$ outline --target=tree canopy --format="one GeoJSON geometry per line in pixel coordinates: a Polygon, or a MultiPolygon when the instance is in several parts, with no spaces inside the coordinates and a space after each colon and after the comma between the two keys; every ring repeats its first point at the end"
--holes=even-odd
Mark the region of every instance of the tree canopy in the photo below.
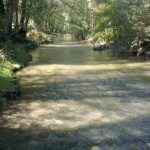
{"type": "Polygon", "coordinates": [[[110,42],[119,40],[129,44],[134,38],[142,39],[147,37],[150,33],[150,7],[149,0],[134,0],[136,1],[128,0],[0,0],[0,39],[3,40],[7,38],[10,38],[15,35],[18,34],[22,36],[26,36],[27,32],[30,31],[33,26],[38,30],[45,33],[49,34],[64,33],[70,33],[76,38],[80,39],[84,39],[91,35],[97,40],[110,42]]]}

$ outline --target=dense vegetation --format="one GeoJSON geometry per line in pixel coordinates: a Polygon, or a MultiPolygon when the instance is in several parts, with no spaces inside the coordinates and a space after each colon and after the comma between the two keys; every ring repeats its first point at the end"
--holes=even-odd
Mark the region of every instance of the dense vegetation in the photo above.
{"type": "Polygon", "coordinates": [[[52,41],[53,35],[69,33],[71,34],[73,38],[80,40],[90,39],[95,44],[100,45],[103,43],[113,46],[115,49],[125,53],[129,52],[131,48],[133,52],[138,53],[139,50],[141,52],[149,50],[150,46],[150,5],[149,0],[81,0],[0,0],[0,60],[0,89],[10,89],[15,84],[12,84],[13,72],[12,70],[17,66],[19,67],[25,65],[29,61],[30,57],[26,49],[33,49],[35,45],[43,43],[52,41]]]}
{"type": "Polygon", "coordinates": [[[97,21],[94,30],[94,34],[95,40],[102,41],[111,42],[116,44],[119,45],[119,50],[125,51],[129,51],[130,50],[130,46],[132,46],[132,42],[136,41],[139,47],[140,47],[139,42],[143,42],[148,38],[150,37],[150,14],[149,16],[150,9],[149,0],[138,0],[134,1],[130,0],[107,0],[101,1],[99,0],[100,5],[98,7],[96,13],[95,11],[95,16],[97,21]]]}
{"type": "Polygon", "coordinates": [[[46,42],[50,42],[52,41],[52,37],[50,34],[49,36],[42,32],[42,30],[38,30],[34,23],[35,22],[37,22],[36,16],[38,8],[41,5],[35,5],[35,1],[21,0],[23,1],[15,0],[0,0],[0,103],[4,104],[6,100],[4,97],[11,99],[11,98],[15,98],[20,95],[20,91],[18,82],[15,76],[14,72],[18,70],[24,66],[31,60],[31,56],[29,54],[29,50],[33,49],[37,47],[39,43],[46,42]],[[33,15],[35,19],[35,21],[33,21],[33,20],[33,15]]]}
{"type": "Polygon", "coordinates": [[[28,36],[36,35],[37,38],[38,36],[38,41],[41,41],[40,36],[47,36],[41,34],[44,33],[51,35],[51,34],[64,33],[68,32],[72,34],[76,38],[81,39],[85,39],[88,37],[92,37],[99,42],[103,41],[108,42],[118,42],[122,44],[129,45],[136,39],[140,41],[150,36],[150,17],[149,13],[150,11],[150,7],[149,0],[134,0],[136,1],[128,0],[6,0],[0,0],[0,40],[11,39],[15,39],[19,40],[24,38],[28,36]],[[42,32],[38,35],[35,30],[42,32]]]}

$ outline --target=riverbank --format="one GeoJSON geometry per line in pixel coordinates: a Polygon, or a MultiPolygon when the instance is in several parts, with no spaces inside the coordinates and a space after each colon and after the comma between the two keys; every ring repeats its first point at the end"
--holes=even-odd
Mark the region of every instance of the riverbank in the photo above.
{"type": "Polygon", "coordinates": [[[96,41],[92,38],[88,38],[90,39],[84,40],[81,42],[84,43],[91,47],[94,51],[98,51],[100,52],[108,50],[113,52],[114,55],[133,57],[141,58],[146,59],[150,59],[150,39],[145,39],[141,41],[134,41],[128,45],[124,43],[118,42],[104,42],[96,41]]]}
{"type": "Polygon", "coordinates": [[[0,105],[5,105],[7,102],[7,100],[13,100],[20,96],[21,92],[18,79],[16,78],[15,73],[15,72],[19,70],[28,64],[29,61],[32,60],[32,56],[28,53],[32,50],[38,47],[38,45],[36,42],[27,40],[25,41],[20,43],[18,42],[13,42],[11,41],[3,43],[0,43],[0,105]]]}

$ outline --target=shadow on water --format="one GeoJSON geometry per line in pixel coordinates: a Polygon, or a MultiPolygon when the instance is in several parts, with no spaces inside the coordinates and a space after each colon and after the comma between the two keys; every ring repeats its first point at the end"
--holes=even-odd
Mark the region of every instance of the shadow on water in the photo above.
{"type": "Polygon", "coordinates": [[[112,54],[105,52],[100,53],[94,52],[90,48],[79,43],[65,43],[49,45],[44,45],[33,52],[33,60],[29,66],[18,73],[18,75],[21,79],[22,91],[22,96],[20,101],[15,101],[10,103],[9,107],[3,109],[0,114],[0,150],[150,150],[150,95],[150,62],[135,62],[134,60],[120,59],[111,56],[112,54]]]}
{"type": "MultiPolygon", "coordinates": [[[[116,98],[116,99],[120,98],[122,103],[126,102],[141,101],[141,99],[148,101],[149,101],[150,95],[149,86],[144,84],[142,80],[135,79],[131,77],[130,78],[125,76],[116,78],[116,77],[113,78],[109,77],[104,79],[100,79],[98,76],[94,76],[92,72],[92,74],[90,78],[89,76],[87,80],[87,74],[89,74],[90,73],[86,72],[83,74],[79,74],[85,78],[78,77],[78,81],[75,77],[75,79],[65,79],[65,76],[58,76],[54,75],[50,76],[49,75],[45,76],[38,76],[33,84],[31,86],[30,82],[26,84],[23,88],[23,93],[24,99],[35,100],[51,101],[52,100],[67,100],[69,101],[72,97],[74,100],[78,100],[81,101],[85,99],[92,98],[90,99],[107,98],[116,98]],[[50,78],[57,78],[59,82],[48,82],[44,85],[43,82],[41,82],[43,78],[48,80],[50,78]],[[40,81],[41,83],[37,82],[40,81]]],[[[100,74],[105,76],[105,74],[102,70],[101,72],[97,72],[100,76],[100,74]]],[[[27,80],[32,76],[25,76],[26,80],[27,80]]]]}
{"type": "Polygon", "coordinates": [[[150,124],[150,120],[149,116],[144,116],[138,118],[117,123],[109,123],[101,125],[92,124],[83,128],[74,129],[70,130],[52,130],[39,127],[35,125],[30,128],[26,129],[17,129],[5,128],[1,128],[0,137],[0,149],[3,150],[60,150],[93,150],[97,149],[108,150],[116,149],[121,150],[149,150],[150,146],[149,128],[150,124]]]}

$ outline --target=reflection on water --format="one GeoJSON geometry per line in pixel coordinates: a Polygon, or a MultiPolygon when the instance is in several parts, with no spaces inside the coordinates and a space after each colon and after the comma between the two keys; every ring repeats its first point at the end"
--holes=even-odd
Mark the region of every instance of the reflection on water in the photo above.
{"type": "MultiPolygon", "coordinates": [[[[114,56],[113,56],[112,52],[108,50],[109,51],[98,52],[94,51],[93,52],[91,48],[84,45],[80,43],[74,43],[66,42],[64,43],[58,44],[44,45],[40,48],[40,52],[38,49],[35,53],[34,51],[34,61],[32,62],[33,64],[37,63],[42,64],[63,64],[82,65],[87,65],[98,64],[105,63],[103,64],[113,63],[117,64],[118,63],[127,63],[130,61],[126,59],[120,59],[120,60],[114,56]]],[[[133,61],[135,61],[134,59],[133,61]]]]}
{"type": "MultiPolygon", "coordinates": [[[[12,130],[19,130],[21,129],[34,134],[35,138],[33,142],[29,142],[25,135],[15,135],[16,138],[24,137],[24,141],[33,148],[41,147],[42,150],[50,149],[55,150],[92,150],[96,148],[103,149],[123,149],[138,149],[141,145],[147,150],[149,146],[150,128],[150,90],[150,61],[141,62],[131,59],[130,60],[113,57],[111,53],[108,51],[100,53],[91,51],[91,48],[76,42],[65,42],[48,45],[43,45],[33,52],[33,60],[28,67],[19,72],[18,75],[21,79],[22,91],[22,96],[20,101],[12,104],[9,109],[3,112],[0,123],[2,124],[3,129],[6,129],[11,134],[12,130]],[[42,145],[41,142],[41,134],[46,132],[46,136],[42,140],[42,145]]],[[[20,144],[17,142],[16,146],[20,144]]],[[[33,134],[28,136],[32,137],[33,134]]]]}

